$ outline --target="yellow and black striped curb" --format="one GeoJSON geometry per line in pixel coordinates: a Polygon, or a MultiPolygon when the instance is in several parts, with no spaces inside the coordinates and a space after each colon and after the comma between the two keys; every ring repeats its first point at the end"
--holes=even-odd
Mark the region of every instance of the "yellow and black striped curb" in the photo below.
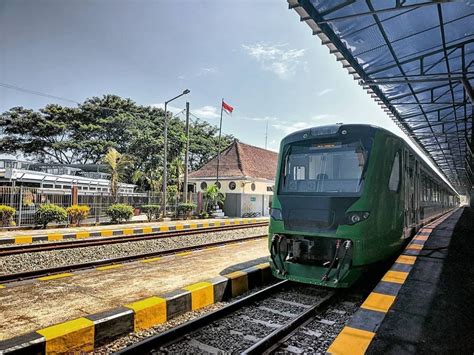
{"type": "Polygon", "coordinates": [[[427,240],[435,227],[451,216],[455,212],[450,212],[427,226],[422,228],[414,237],[374,289],[365,300],[361,306],[352,317],[327,350],[327,354],[364,354],[368,348],[374,337],[385,316],[395,301],[399,291],[405,282],[414,265],[417,258],[427,240]]]}
{"type": "Polygon", "coordinates": [[[122,236],[139,235],[153,233],[160,233],[172,231],[202,229],[212,227],[221,227],[231,225],[240,225],[260,223],[268,220],[268,218],[243,218],[241,219],[231,219],[223,221],[219,221],[194,223],[178,223],[174,225],[146,226],[147,227],[136,228],[124,227],[120,229],[104,229],[93,231],[83,231],[71,233],[53,233],[41,235],[22,235],[14,237],[2,238],[0,240],[0,245],[5,244],[25,244],[42,241],[58,241],[72,239],[84,239],[94,237],[109,237],[122,236]]]}
{"type": "Polygon", "coordinates": [[[79,318],[52,326],[21,336],[0,342],[0,354],[39,354],[91,352],[97,347],[119,336],[125,335],[131,332],[151,328],[186,312],[196,310],[218,302],[225,301],[237,296],[249,290],[269,283],[272,279],[269,263],[262,263],[249,268],[190,285],[186,287],[158,296],[154,296],[124,305],[115,309],[79,318]]]}
{"type": "Polygon", "coordinates": [[[199,253],[215,249],[221,249],[239,247],[243,244],[248,243],[259,243],[261,239],[250,239],[248,240],[235,242],[231,240],[226,244],[215,246],[203,246],[198,249],[160,256],[152,257],[131,261],[118,262],[113,264],[101,266],[97,266],[85,269],[81,269],[73,271],[58,273],[24,280],[7,282],[0,284],[0,289],[4,289],[31,284],[55,280],[59,280],[81,274],[97,271],[101,272],[104,271],[121,268],[125,266],[130,266],[137,265],[141,263],[150,263],[158,261],[170,260],[179,257],[187,257],[199,253]]]}

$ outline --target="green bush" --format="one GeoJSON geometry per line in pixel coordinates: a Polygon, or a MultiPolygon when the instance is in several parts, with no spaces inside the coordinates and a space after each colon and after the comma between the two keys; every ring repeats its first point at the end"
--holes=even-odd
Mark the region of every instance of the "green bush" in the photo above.
{"type": "Polygon", "coordinates": [[[196,207],[197,206],[193,203],[180,203],[178,206],[178,213],[182,214],[186,216],[190,216],[189,215],[196,207]]]}
{"type": "Polygon", "coordinates": [[[14,226],[13,216],[14,216],[16,211],[15,208],[13,208],[9,206],[4,205],[0,205],[0,227],[5,227],[14,226]]]}
{"type": "Polygon", "coordinates": [[[111,219],[112,224],[113,223],[117,223],[130,220],[133,215],[134,211],[132,206],[124,204],[112,204],[106,211],[107,217],[108,215],[111,219]]]}
{"type": "Polygon", "coordinates": [[[71,224],[75,224],[78,226],[80,225],[81,221],[85,219],[89,215],[90,209],[88,206],[82,205],[83,206],[77,205],[72,205],[66,209],[69,219],[71,224]]]}
{"type": "Polygon", "coordinates": [[[178,187],[175,185],[168,185],[167,188],[167,203],[169,204],[173,204],[175,203],[178,196],[178,187]]]}
{"type": "Polygon", "coordinates": [[[141,205],[141,210],[146,214],[148,221],[150,221],[155,218],[159,218],[160,214],[161,206],[159,205],[143,205],[142,207],[141,205]]]}
{"type": "Polygon", "coordinates": [[[208,212],[204,211],[201,211],[198,216],[199,216],[200,219],[207,219],[209,216],[208,212]]]}
{"type": "Polygon", "coordinates": [[[46,228],[47,224],[53,222],[61,223],[67,221],[67,217],[68,217],[67,213],[65,209],[59,206],[52,204],[44,204],[40,205],[36,212],[35,216],[35,220],[36,224],[39,224],[46,228]]]}

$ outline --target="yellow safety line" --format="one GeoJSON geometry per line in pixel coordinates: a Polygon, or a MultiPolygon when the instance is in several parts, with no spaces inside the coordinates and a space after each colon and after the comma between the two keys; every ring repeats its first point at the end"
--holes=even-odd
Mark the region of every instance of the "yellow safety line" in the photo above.
{"type": "Polygon", "coordinates": [[[119,268],[123,266],[123,264],[113,264],[115,265],[111,265],[99,267],[94,268],[97,270],[101,270],[100,271],[112,269],[119,268]]]}
{"type": "Polygon", "coordinates": [[[41,281],[45,281],[57,279],[67,277],[73,276],[73,274],[71,273],[63,273],[59,274],[47,276],[36,278],[41,281]]]}

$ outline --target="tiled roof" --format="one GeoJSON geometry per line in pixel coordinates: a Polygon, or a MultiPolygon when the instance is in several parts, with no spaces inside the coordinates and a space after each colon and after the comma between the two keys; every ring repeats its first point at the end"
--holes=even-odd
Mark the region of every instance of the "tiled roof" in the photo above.
{"type": "MultiPolygon", "coordinates": [[[[275,176],[277,165],[278,154],[272,151],[239,142],[237,139],[222,152],[219,167],[219,177],[247,177],[259,179],[275,180],[275,176]]],[[[190,173],[189,178],[207,178],[216,176],[217,155],[199,169],[190,173]]]]}

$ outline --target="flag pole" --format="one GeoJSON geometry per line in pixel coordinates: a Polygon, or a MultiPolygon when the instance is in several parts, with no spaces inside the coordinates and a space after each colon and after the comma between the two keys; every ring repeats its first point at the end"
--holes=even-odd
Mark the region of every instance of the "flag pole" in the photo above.
{"type": "Polygon", "coordinates": [[[221,103],[220,122],[219,130],[218,145],[218,150],[217,163],[216,178],[216,182],[219,182],[219,172],[220,156],[221,152],[220,151],[221,135],[222,127],[223,107],[224,100],[223,97],[221,103]]]}

